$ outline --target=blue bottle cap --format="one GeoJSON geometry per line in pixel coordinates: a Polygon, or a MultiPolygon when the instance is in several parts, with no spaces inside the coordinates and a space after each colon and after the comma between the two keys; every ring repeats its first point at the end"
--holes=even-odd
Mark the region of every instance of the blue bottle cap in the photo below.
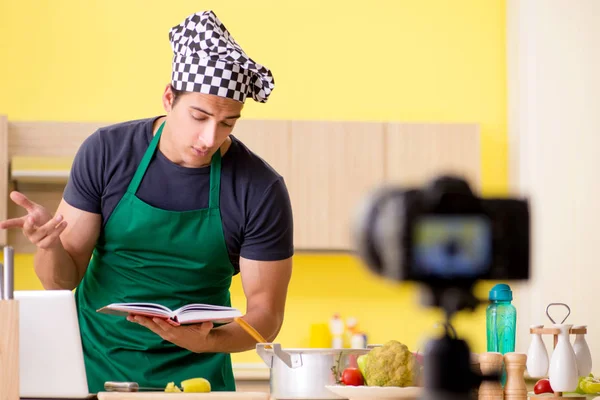
{"type": "Polygon", "coordinates": [[[509,286],[505,284],[497,284],[490,290],[489,295],[489,301],[512,301],[513,297],[512,292],[509,286]]]}

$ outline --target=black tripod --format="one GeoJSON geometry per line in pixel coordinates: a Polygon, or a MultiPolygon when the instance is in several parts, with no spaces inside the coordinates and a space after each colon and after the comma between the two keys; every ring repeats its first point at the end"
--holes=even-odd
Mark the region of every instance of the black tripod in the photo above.
{"type": "Polygon", "coordinates": [[[474,389],[478,388],[483,381],[496,381],[500,380],[500,375],[480,375],[472,369],[471,354],[468,344],[463,340],[458,338],[456,332],[450,323],[453,315],[463,309],[474,309],[479,302],[472,294],[470,290],[458,290],[454,289],[438,292],[441,296],[436,298],[436,303],[444,309],[446,317],[444,335],[437,339],[433,339],[427,343],[424,364],[424,400],[476,400],[474,389]]]}

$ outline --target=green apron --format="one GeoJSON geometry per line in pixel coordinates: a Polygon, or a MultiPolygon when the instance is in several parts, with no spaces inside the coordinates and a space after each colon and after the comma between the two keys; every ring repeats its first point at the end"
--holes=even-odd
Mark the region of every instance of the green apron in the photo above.
{"type": "MultiPolygon", "coordinates": [[[[209,380],[214,391],[235,391],[235,386],[230,355],[226,353],[194,353],[170,343],[143,326],[127,321],[125,317],[96,313],[97,309],[114,302],[149,302],[161,304],[174,309],[189,303],[203,303],[230,306],[230,285],[234,270],[229,258],[223,232],[219,206],[221,159],[220,150],[211,159],[209,207],[205,209],[177,212],[156,208],[137,198],[136,193],[159,143],[164,122],[148,147],[125,193],[107,222],[103,233],[99,239],[86,273],[75,293],[90,394],[103,391],[104,381],[134,381],[143,387],[163,387],[171,381],[178,385],[183,380],[196,377],[203,377],[209,380]]],[[[175,197],[180,193],[169,193],[175,197]]]]}

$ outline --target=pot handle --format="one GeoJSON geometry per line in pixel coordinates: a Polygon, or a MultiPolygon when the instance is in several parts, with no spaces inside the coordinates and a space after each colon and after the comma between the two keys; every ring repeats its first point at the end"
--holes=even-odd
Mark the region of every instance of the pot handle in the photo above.
{"type": "Polygon", "coordinates": [[[256,346],[257,353],[265,362],[269,368],[273,368],[273,356],[276,356],[282,361],[290,368],[297,368],[302,366],[302,361],[301,354],[291,354],[286,352],[282,350],[280,344],[270,343],[258,343],[256,346]],[[265,349],[266,346],[272,346],[272,353],[265,349]]]}
{"type": "Polygon", "coordinates": [[[272,368],[273,364],[273,354],[265,349],[266,346],[270,346],[271,348],[270,344],[261,343],[257,343],[256,345],[256,349],[257,353],[269,368],[272,368]]]}

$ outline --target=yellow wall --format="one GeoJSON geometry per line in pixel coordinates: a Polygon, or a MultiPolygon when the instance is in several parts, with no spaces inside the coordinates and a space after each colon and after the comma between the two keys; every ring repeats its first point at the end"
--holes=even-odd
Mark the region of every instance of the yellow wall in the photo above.
{"type": "MultiPolygon", "coordinates": [[[[271,0],[258,3],[241,0],[216,1],[100,0],[0,0],[0,112],[13,120],[113,121],[145,117],[161,112],[160,95],[169,79],[171,56],[167,35],[169,28],[199,9],[212,8],[251,57],[273,69],[277,86],[268,104],[247,104],[245,118],[475,122],[482,125],[483,194],[506,194],[508,177],[507,168],[505,27],[505,2],[500,0],[379,0],[364,2],[305,0],[301,2],[271,0]]],[[[398,287],[371,276],[350,256],[298,255],[288,306],[287,322],[278,340],[286,346],[307,346],[309,323],[327,320],[334,311],[357,316],[374,343],[394,337],[417,347],[422,331],[430,330],[437,314],[419,308],[414,287],[406,285],[398,287]],[[367,311],[357,310],[364,305],[367,311]]],[[[476,350],[481,350],[486,336],[482,309],[473,316],[460,316],[459,330],[468,336],[476,350]]],[[[22,256],[16,286],[29,287],[37,284],[29,257],[22,256]]],[[[243,303],[238,281],[232,290],[237,304],[243,303]]],[[[251,352],[234,357],[238,361],[258,360],[251,352]]]]}

